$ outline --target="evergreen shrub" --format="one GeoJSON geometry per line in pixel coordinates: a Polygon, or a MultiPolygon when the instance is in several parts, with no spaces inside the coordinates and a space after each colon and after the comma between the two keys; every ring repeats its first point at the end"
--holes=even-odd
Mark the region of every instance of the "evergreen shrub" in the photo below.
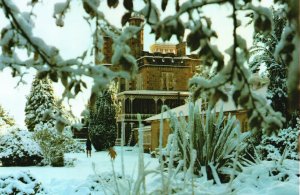
{"type": "Polygon", "coordinates": [[[31,166],[38,165],[43,159],[43,157],[40,146],[38,144],[33,138],[32,133],[25,130],[20,130],[15,128],[11,128],[5,135],[0,136],[0,161],[2,162],[2,166],[31,166]]]}
{"type": "Polygon", "coordinates": [[[92,143],[95,149],[95,150],[99,151],[107,149],[114,146],[116,138],[116,107],[114,104],[112,97],[112,93],[109,89],[103,93],[98,95],[97,98],[94,108],[90,108],[90,114],[89,135],[92,143]]]}

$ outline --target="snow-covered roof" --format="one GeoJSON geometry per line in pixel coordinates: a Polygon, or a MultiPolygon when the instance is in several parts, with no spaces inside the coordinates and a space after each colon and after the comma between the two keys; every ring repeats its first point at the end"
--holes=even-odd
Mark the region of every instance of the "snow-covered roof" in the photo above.
{"type": "MultiPolygon", "coordinates": [[[[239,110],[243,110],[239,107],[237,108],[232,100],[227,102],[225,102],[221,100],[220,100],[216,103],[215,108],[216,112],[219,112],[223,106],[223,111],[226,112],[239,110]]],[[[171,109],[170,111],[178,116],[188,116],[189,110],[189,104],[184,104],[184,105],[171,109]]],[[[168,113],[168,111],[155,115],[144,120],[147,121],[160,120],[161,118],[161,114],[163,114],[163,119],[169,118],[170,117],[168,113]]],[[[201,99],[196,102],[196,105],[200,107],[202,101],[201,99]]]]}
{"type": "MultiPolygon", "coordinates": [[[[216,103],[215,108],[216,112],[219,112],[223,106],[223,111],[225,112],[234,111],[243,110],[242,108],[238,106],[238,108],[236,107],[232,97],[229,97],[228,101],[226,102],[220,100],[216,103]]],[[[183,116],[188,116],[189,108],[189,104],[184,104],[184,105],[171,109],[170,111],[178,116],[182,115],[183,116]]],[[[163,119],[169,118],[169,116],[168,111],[152,116],[144,120],[147,121],[160,120],[161,118],[161,114],[163,115],[163,119]]],[[[267,87],[263,87],[254,91],[257,94],[264,96],[266,95],[267,87]]],[[[202,100],[200,99],[196,101],[196,105],[200,106],[202,102],[202,100]]]]}
{"type": "MultiPolygon", "coordinates": [[[[148,126],[143,126],[142,129],[142,131],[150,131],[151,129],[151,125],[146,125],[148,126]]],[[[136,131],[140,128],[138,127],[134,128],[131,130],[136,131]]]]}
{"type": "Polygon", "coordinates": [[[168,91],[152,90],[128,90],[130,91],[125,91],[118,93],[118,96],[123,95],[178,95],[179,92],[181,94],[179,95],[184,95],[188,96],[189,94],[189,92],[187,91],[168,91]]]}

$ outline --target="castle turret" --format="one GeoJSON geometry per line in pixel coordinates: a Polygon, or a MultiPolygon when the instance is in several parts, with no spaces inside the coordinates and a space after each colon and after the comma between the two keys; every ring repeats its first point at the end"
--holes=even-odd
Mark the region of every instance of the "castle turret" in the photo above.
{"type": "MultiPolygon", "coordinates": [[[[131,51],[134,57],[137,59],[142,55],[144,44],[144,35],[143,29],[141,29],[134,38],[130,39],[129,45],[131,49],[131,51]]],[[[141,27],[144,21],[144,19],[139,16],[134,16],[129,19],[129,25],[141,27]]]]}

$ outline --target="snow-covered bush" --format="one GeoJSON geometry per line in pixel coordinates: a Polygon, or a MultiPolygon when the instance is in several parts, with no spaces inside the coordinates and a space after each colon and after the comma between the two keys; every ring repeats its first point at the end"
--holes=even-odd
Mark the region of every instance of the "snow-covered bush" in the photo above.
{"type": "Polygon", "coordinates": [[[298,139],[300,131],[299,127],[294,128],[288,127],[290,128],[283,129],[279,131],[278,135],[274,134],[270,136],[264,135],[263,134],[261,143],[257,146],[256,145],[256,149],[258,153],[262,159],[271,160],[276,160],[280,159],[282,155],[286,155],[284,157],[288,159],[292,159],[297,160],[299,159],[298,150],[298,139]]]}
{"type": "Polygon", "coordinates": [[[70,126],[68,126],[64,128],[63,132],[64,142],[63,141],[64,147],[64,152],[67,153],[76,153],[85,152],[85,146],[86,145],[82,144],[73,138],[73,134],[70,126]]]}
{"type": "Polygon", "coordinates": [[[180,153],[183,161],[178,163],[184,169],[204,176],[208,179],[214,179],[216,183],[220,183],[219,174],[220,174],[219,169],[224,166],[232,162],[232,159],[235,155],[237,150],[241,151],[245,148],[247,144],[243,142],[249,135],[249,133],[241,133],[239,123],[234,116],[225,116],[222,110],[218,113],[209,109],[204,113],[201,113],[201,105],[190,103],[188,119],[181,117],[177,118],[177,116],[169,113],[171,116],[171,120],[170,124],[173,131],[173,136],[169,139],[168,148],[166,148],[167,156],[170,156],[168,167],[170,167],[178,157],[178,150],[180,153]]]}
{"type": "Polygon", "coordinates": [[[45,161],[53,166],[64,166],[64,136],[61,134],[56,133],[56,130],[52,128],[47,128],[49,127],[42,124],[36,126],[34,134],[34,137],[37,141],[41,148],[43,154],[45,158],[45,161]]]}
{"type": "Polygon", "coordinates": [[[36,143],[33,139],[32,133],[25,130],[20,130],[16,128],[11,128],[8,132],[7,134],[0,136],[0,162],[1,160],[3,166],[30,166],[39,164],[43,158],[43,156],[40,148],[37,142],[36,143]]]}
{"type": "Polygon", "coordinates": [[[46,122],[46,124],[41,123],[37,125],[36,126],[34,136],[35,139],[39,144],[45,157],[46,164],[50,164],[53,166],[63,166],[64,164],[64,153],[75,153],[84,152],[85,150],[84,146],[72,138],[72,136],[69,131],[68,133],[68,128],[65,128],[65,131],[61,134],[56,131],[56,129],[52,128],[51,125],[49,127],[46,122]]]}
{"type": "Polygon", "coordinates": [[[64,136],[63,138],[64,140],[63,145],[64,143],[64,153],[76,153],[85,152],[85,146],[86,145],[82,144],[74,139],[73,138],[64,136]]]}
{"type": "Polygon", "coordinates": [[[90,175],[88,177],[85,186],[85,190],[81,187],[76,190],[77,193],[81,193],[85,192],[85,194],[91,194],[89,193],[96,194],[100,193],[111,194],[131,194],[130,187],[134,181],[127,176],[126,175],[124,179],[121,174],[117,173],[107,172],[105,172],[100,174],[90,175]]]}
{"type": "Polygon", "coordinates": [[[17,173],[5,176],[0,176],[0,194],[3,195],[26,195],[41,194],[39,195],[47,194],[44,188],[41,183],[34,178],[29,172],[21,172],[17,173]]]}
{"type": "Polygon", "coordinates": [[[283,160],[282,164],[275,161],[262,161],[254,165],[248,167],[244,167],[242,172],[236,172],[237,176],[232,182],[233,194],[279,194],[277,195],[284,194],[295,195],[299,194],[299,168],[298,161],[288,160],[283,160]]]}

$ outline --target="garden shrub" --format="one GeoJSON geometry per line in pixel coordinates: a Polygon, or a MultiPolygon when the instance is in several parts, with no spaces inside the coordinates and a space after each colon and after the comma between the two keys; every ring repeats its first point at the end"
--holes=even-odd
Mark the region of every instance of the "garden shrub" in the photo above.
{"type": "Polygon", "coordinates": [[[63,135],[57,133],[52,129],[41,129],[43,130],[36,131],[34,134],[35,139],[36,139],[40,146],[44,155],[46,162],[52,166],[58,167],[60,166],[64,166],[64,139],[63,135]]]}
{"type": "Polygon", "coordinates": [[[37,165],[42,161],[43,157],[40,146],[38,144],[33,138],[32,133],[28,131],[24,130],[20,130],[16,128],[12,128],[4,135],[0,136],[0,162],[1,160],[3,166],[30,166],[37,165]]]}
{"type": "Polygon", "coordinates": [[[299,160],[298,149],[298,147],[299,127],[294,128],[288,127],[290,128],[283,129],[278,132],[278,136],[274,134],[270,136],[264,135],[263,134],[261,143],[257,146],[255,148],[261,159],[272,160],[280,159],[284,154],[285,156],[284,158],[296,160],[299,160]]]}
{"type": "Polygon", "coordinates": [[[30,173],[31,172],[20,172],[18,173],[5,176],[0,176],[0,194],[3,195],[29,195],[38,194],[42,195],[43,194],[47,194],[44,188],[41,183],[34,178],[30,173]]]}

